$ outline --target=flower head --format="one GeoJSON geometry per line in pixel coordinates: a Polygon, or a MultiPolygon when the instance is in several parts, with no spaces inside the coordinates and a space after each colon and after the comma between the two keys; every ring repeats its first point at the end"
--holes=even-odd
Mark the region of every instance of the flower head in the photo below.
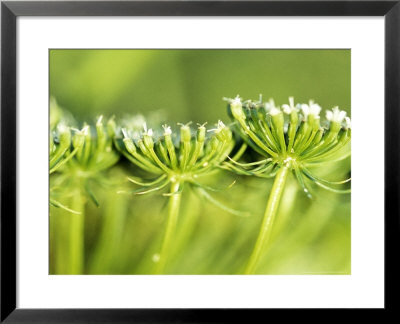
{"type": "MultiPolygon", "coordinates": [[[[205,125],[198,125],[197,130],[190,129],[190,123],[184,124],[178,124],[180,128],[179,132],[174,133],[170,126],[163,125],[163,135],[157,138],[152,137],[153,133],[146,126],[141,136],[135,141],[131,138],[129,130],[125,129],[121,130],[123,138],[116,139],[116,145],[120,152],[140,168],[158,177],[159,181],[155,188],[162,189],[169,183],[179,183],[188,182],[192,184],[197,183],[196,179],[202,175],[208,174],[211,170],[216,170],[219,166],[227,157],[234,145],[230,129],[220,120],[215,129],[209,130],[210,135],[206,136],[207,131],[205,125]]],[[[133,178],[129,178],[136,184],[142,184],[146,181],[138,181],[133,178]]]]}
{"type": "Polygon", "coordinates": [[[231,168],[244,174],[266,177],[274,176],[277,170],[282,167],[291,168],[308,196],[310,191],[307,187],[304,177],[323,187],[338,191],[329,187],[332,183],[319,179],[309,172],[308,166],[329,161],[336,157],[351,139],[351,122],[345,111],[341,111],[336,107],[326,113],[326,118],[330,123],[327,129],[321,127],[320,122],[321,107],[312,100],[307,104],[295,104],[293,97],[289,97],[289,104],[281,105],[286,118],[272,100],[266,103],[259,103],[251,106],[243,104],[239,113],[239,102],[235,101],[235,114],[232,114],[237,126],[237,130],[245,142],[254,150],[266,158],[262,161],[245,164],[241,164],[235,161],[231,162],[231,168]]]}
{"type": "MultiPolygon", "coordinates": [[[[67,127],[63,122],[59,123],[54,131],[50,135],[50,174],[58,174],[57,179],[64,185],[70,182],[78,181],[82,185],[88,196],[98,206],[98,202],[90,188],[89,181],[95,181],[102,184],[107,183],[106,178],[101,172],[107,169],[119,161],[119,155],[113,148],[113,140],[115,127],[115,123],[112,117],[105,126],[103,116],[99,116],[94,126],[96,131],[91,133],[91,126],[85,123],[81,129],[67,127]]],[[[58,207],[62,207],[62,204],[56,202],[52,204],[58,207]]]]}

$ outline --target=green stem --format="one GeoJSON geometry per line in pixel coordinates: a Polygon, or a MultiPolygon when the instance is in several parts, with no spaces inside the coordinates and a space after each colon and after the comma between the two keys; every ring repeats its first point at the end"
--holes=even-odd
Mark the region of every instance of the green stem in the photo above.
{"type": "MultiPolygon", "coordinates": [[[[200,202],[197,196],[191,191],[187,193],[186,204],[185,212],[183,214],[181,208],[181,214],[179,218],[180,222],[179,225],[179,229],[174,237],[174,244],[173,255],[181,255],[187,251],[192,238],[199,221],[200,202]],[[187,212],[190,210],[191,212],[187,212]]],[[[191,259],[185,258],[183,260],[182,266],[176,274],[187,274],[186,265],[191,264],[191,259]]]]}
{"type": "Polygon", "coordinates": [[[244,142],[236,153],[232,158],[233,161],[235,161],[239,160],[242,155],[243,155],[246,150],[248,145],[245,143],[244,142]]]}
{"type": "Polygon", "coordinates": [[[76,211],[81,213],[79,214],[75,214],[71,213],[68,215],[69,219],[69,251],[68,274],[83,274],[84,266],[83,267],[84,261],[84,213],[85,199],[80,190],[73,196],[71,208],[76,211]]]}
{"type": "Polygon", "coordinates": [[[51,235],[50,242],[53,252],[50,260],[53,265],[53,270],[50,274],[61,274],[63,275],[68,273],[68,267],[69,259],[68,261],[69,249],[69,217],[71,213],[64,209],[59,208],[51,207],[50,212],[50,225],[51,235]]]}
{"type": "Polygon", "coordinates": [[[167,259],[168,259],[168,255],[170,248],[171,243],[171,239],[174,234],[175,228],[177,223],[180,205],[181,197],[181,192],[178,192],[180,184],[179,182],[172,182],[171,187],[170,193],[173,194],[169,197],[168,210],[168,215],[167,224],[160,254],[156,269],[156,273],[159,274],[163,273],[167,259]]]}
{"type": "Polygon", "coordinates": [[[274,221],[284,189],[289,169],[289,166],[283,166],[276,175],[266,208],[261,227],[255,246],[253,250],[245,271],[245,274],[253,274],[256,267],[260,257],[263,248],[267,243],[269,239],[274,221]]]}
{"type": "Polygon", "coordinates": [[[120,251],[121,243],[123,237],[127,204],[126,196],[112,192],[107,195],[103,217],[103,224],[99,239],[91,261],[89,270],[91,274],[116,274],[119,264],[116,255],[116,251],[120,251]]]}

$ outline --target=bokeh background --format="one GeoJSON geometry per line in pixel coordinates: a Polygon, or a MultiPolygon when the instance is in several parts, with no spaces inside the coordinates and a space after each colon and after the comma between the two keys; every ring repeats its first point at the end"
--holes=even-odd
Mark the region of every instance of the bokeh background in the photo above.
{"type": "MultiPolygon", "coordinates": [[[[120,118],[139,113],[161,122],[175,123],[192,121],[212,125],[220,119],[230,123],[222,97],[233,97],[238,94],[245,99],[257,99],[260,93],[266,99],[272,97],[278,105],[288,102],[288,96],[294,96],[296,102],[307,102],[312,98],[323,107],[323,119],[326,110],[338,105],[350,115],[351,89],[351,55],[350,50],[50,50],[50,95],[56,99],[59,106],[71,113],[79,123],[93,123],[100,114],[120,118]]],[[[234,208],[251,212],[251,217],[240,217],[229,214],[202,200],[190,191],[184,192],[173,256],[165,270],[172,274],[234,274],[242,271],[254,245],[273,180],[244,177],[223,172],[207,180],[208,184],[221,187],[236,179],[236,184],[230,189],[214,194],[219,200],[234,208]]],[[[269,245],[256,272],[268,274],[351,274],[350,195],[339,195],[315,188],[313,200],[308,199],[301,191],[294,178],[290,176],[269,245]]],[[[154,266],[153,255],[158,251],[164,229],[167,198],[160,195],[132,196],[117,194],[116,190],[97,187],[95,190],[101,205],[97,207],[88,200],[86,207],[85,232],[85,274],[150,274],[154,266]]],[[[331,180],[340,180],[349,176],[351,166],[349,158],[337,163],[330,163],[316,173],[331,180]]],[[[122,161],[103,176],[110,179],[137,174],[137,169],[122,161]]],[[[57,273],[58,264],[62,264],[62,255],[55,254],[50,248],[50,273],[57,273]]],[[[69,213],[51,206],[50,220],[67,218],[69,213]]],[[[67,244],[61,233],[50,233],[50,245],[67,244]]]]}

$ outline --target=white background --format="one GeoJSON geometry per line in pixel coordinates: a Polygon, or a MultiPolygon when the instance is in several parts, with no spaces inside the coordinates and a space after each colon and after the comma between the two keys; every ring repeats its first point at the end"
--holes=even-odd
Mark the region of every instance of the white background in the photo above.
{"type": "Polygon", "coordinates": [[[269,17],[241,18],[232,17],[222,18],[60,18],[18,17],[18,24],[18,273],[18,307],[27,308],[72,308],[97,307],[101,308],[206,307],[383,307],[384,299],[384,211],[383,160],[384,134],[384,18],[273,18],[269,17]],[[48,90],[48,48],[351,48],[352,62],[352,219],[352,275],[254,276],[48,276],[48,269],[48,90]]]}

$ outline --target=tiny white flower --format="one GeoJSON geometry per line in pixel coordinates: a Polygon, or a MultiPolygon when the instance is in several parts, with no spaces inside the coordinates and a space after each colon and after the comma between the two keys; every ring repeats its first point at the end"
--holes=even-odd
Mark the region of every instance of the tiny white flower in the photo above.
{"type": "Polygon", "coordinates": [[[321,109],[321,107],[317,104],[312,101],[311,100],[309,104],[310,110],[310,115],[314,115],[315,117],[319,116],[321,109]]]}
{"type": "Polygon", "coordinates": [[[222,129],[225,128],[225,124],[220,120],[219,119],[217,126],[220,131],[222,129]]]}
{"type": "Polygon", "coordinates": [[[231,106],[240,107],[238,106],[242,107],[242,97],[241,99],[239,95],[237,95],[234,99],[225,97],[223,97],[223,100],[229,102],[229,103],[231,106]]]}
{"type": "Polygon", "coordinates": [[[101,125],[103,119],[103,115],[100,115],[97,121],[97,125],[101,125]]]}
{"type": "Polygon", "coordinates": [[[70,129],[77,133],[78,134],[83,135],[87,135],[89,131],[89,127],[88,125],[84,126],[81,130],[74,128],[70,128],[62,124],[61,123],[58,127],[59,132],[64,132],[69,130],[70,129]]]}
{"type": "Polygon", "coordinates": [[[269,109],[269,113],[272,117],[273,116],[277,115],[281,113],[281,111],[278,107],[272,106],[270,110],[269,109]]]}
{"type": "Polygon", "coordinates": [[[162,126],[164,130],[164,135],[171,135],[172,133],[171,127],[166,124],[164,125],[162,125],[162,126]]]}
{"type": "Polygon", "coordinates": [[[241,108],[242,104],[242,100],[238,94],[234,99],[232,99],[230,103],[232,104],[230,105],[240,105],[241,108]]]}
{"type": "Polygon", "coordinates": [[[224,97],[223,100],[224,100],[229,102],[232,114],[235,118],[241,120],[245,119],[245,114],[243,113],[242,106],[242,100],[238,94],[234,99],[224,97]]]}
{"type": "Polygon", "coordinates": [[[121,130],[123,134],[124,138],[129,138],[129,136],[127,130],[124,128],[121,129],[121,130]]]}
{"type": "Polygon", "coordinates": [[[144,134],[150,136],[150,138],[153,134],[153,130],[150,128],[151,129],[147,129],[147,125],[148,124],[144,123],[143,122],[144,134]]]}
{"type": "Polygon", "coordinates": [[[266,112],[270,112],[271,109],[275,107],[275,103],[273,99],[271,98],[270,97],[269,101],[264,104],[264,109],[265,107],[266,112]]]}
{"type": "Polygon", "coordinates": [[[177,123],[177,125],[181,126],[181,129],[187,130],[191,128],[189,127],[192,123],[192,121],[189,122],[185,124],[181,123],[177,123]]]}
{"type": "Polygon", "coordinates": [[[345,125],[344,124],[345,129],[350,129],[351,127],[351,119],[349,117],[345,117],[344,121],[345,125]]]}
{"type": "Polygon", "coordinates": [[[279,107],[275,106],[275,103],[273,99],[270,99],[268,103],[265,104],[265,108],[268,113],[272,116],[274,116],[280,114],[282,112],[279,107]]]}
{"type": "Polygon", "coordinates": [[[89,126],[87,125],[85,126],[84,126],[80,132],[85,135],[87,135],[89,131],[89,126]]]}
{"type": "Polygon", "coordinates": [[[206,122],[202,124],[197,123],[198,128],[200,129],[201,128],[205,128],[205,127],[207,124],[207,122],[206,122]]]}
{"type": "Polygon", "coordinates": [[[293,109],[293,108],[286,104],[283,104],[282,107],[284,113],[290,115],[292,113],[293,109]]]}
{"type": "MultiPolygon", "coordinates": [[[[63,133],[69,131],[69,129],[65,124],[61,123],[57,125],[57,129],[59,133],[63,133]]],[[[77,131],[75,132],[79,132],[81,131],[73,128],[73,130],[77,131]]]]}
{"type": "Polygon", "coordinates": [[[331,122],[342,123],[346,116],[346,112],[345,111],[341,111],[337,106],[333,108],[332,107],[332,111],[328,110],[326,113],[326,119],[331,122]]]}
{"type": "Polygon", "coordinates": [[[224,123],[220,120],[219,120],[216,126],[217,126],[217,128],[211,129],[210,128],[207,132],[215,131],[213,132],[218,133],[222,130],[222,129],[226,127],[224,123]]]}
{"type": "Polygon", "coordinates": [[[311,100],[310,99],[309,104],[302,104],[301,107],[302,112],[304,116],[304,120],[307,120],[309,115],[311,115],[315,117],[316,118],[318,118],[321,110],[321,108],[318,104],[314,103],[315,102],[311,100]]]}
{"type": "Polygon", "coordinates": [[[287,104],[283,104],[282,107],[284,113],[290,115],[293,111],[297,110],[297,106],[294,105],[294,97],[289,97],[289,105],[287,104]]]}

